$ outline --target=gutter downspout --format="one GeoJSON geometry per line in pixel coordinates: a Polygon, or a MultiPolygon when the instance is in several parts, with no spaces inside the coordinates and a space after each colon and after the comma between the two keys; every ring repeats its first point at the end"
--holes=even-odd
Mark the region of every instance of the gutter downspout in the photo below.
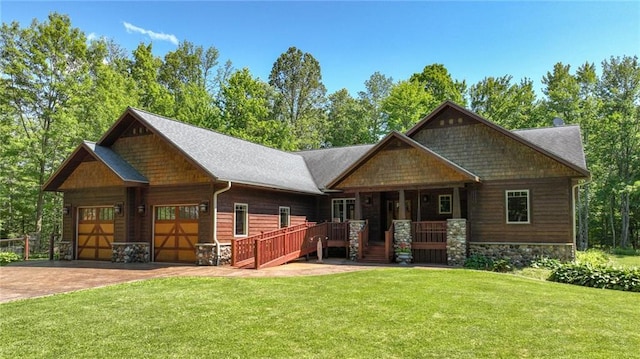
{"type": "Polygon", "coordinates": [[[574,249],[577,250],[577,246],[576,239],[577,241],[576,232],[576,198],[577,188],[591,183],[592,181],[591,177],[589,177],[585,182],[581,183],[579,183],[579,182],[572,186],[572,211],[573,239],[574,249]]]}
{"type": "Polygon", "coordinates": [[[221,249],[220,248],[220,244],[217,237],[217,223],[218,205],[217,198],[218,200],[218,195],[231,189],[232,183],[231,181],[227,181],[227,185],[226,187],[214,192],[213,197],[213,240],[216,245],[216,266],[219,266],[221,249]]]}

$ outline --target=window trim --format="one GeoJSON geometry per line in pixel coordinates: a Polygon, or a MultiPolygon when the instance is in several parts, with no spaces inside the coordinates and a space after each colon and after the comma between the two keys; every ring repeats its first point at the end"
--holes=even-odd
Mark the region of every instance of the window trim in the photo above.
{"type": "Polygon", "coordinates": [[[531,198],[529,189],[519,189],[515,190],[505,190],[505,219],[507,224],[531,224],[531,213],[530,198],[531,198]],[[527,217],[526,221],[509,221],[509,194],[515,192],[526,193],[526,209],[527,217]]]}
{"type": "Polygon", "coordinates": [[[343,206],[344,219],[340,218],[339,218],[341,222],[345,222],[349,220],[347,217],[347,201],[351,200],[355,202],[355,197],[342,197],[340,198],[332,198],[331,205],[331,220],[333,221],[337,218],[334,211],[335,209],[335,204],[333,203],[339,202],[337,201],[342,202],[343,206]]]}
{"type": "Polygon", "coordinates": [[[249,219],[248,204],[246,203],[234,203],[233,218],[233,233],[234,237],[248,237],[249,229],[249,219]],[[244,219],[244,228],[246,233],[242,234],[239,234],[236,232],[237,226],[236,227],[237,221],[237,206],[243,206],[245,210],[244,219]]]}
{"type": "Polygon", "coordinates": [[[452,214],[452,209],[453,205],[452,200],[452,195],[450,194],[446,194],[442,195],[439,195],[438,198],[438,214],[452,214]],[[449,211],[441,211],[442,207],[442,199],[444,198],[448,198],[449,202],[449,211]]]}
{"type": "Polygon", "coordinates": [[[278,221],[279,228],[285,228],[290,226],[291,224],[291,211],[290,207],[286,206],[279,206],[279,210],[278,221]],[[285,210],[286,210],[287,220],[287,225],[283,227],[282,224],[282,211],[285,210]]]}

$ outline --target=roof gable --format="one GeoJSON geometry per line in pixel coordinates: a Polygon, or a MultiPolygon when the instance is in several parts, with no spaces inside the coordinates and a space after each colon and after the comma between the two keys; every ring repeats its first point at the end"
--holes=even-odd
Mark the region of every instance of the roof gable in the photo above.
{"type": "MultiPolygon", "coordinates": [[[[464,108],[450,101],[446,101],[406,132],[407,137],[413,138],[424,129],[429,128],[475,124],[480,124],[486,126],[492,130],[533,150],[575,171],[579,174],[585,177],[591,176],[584,161],[579,159],[579,152],[584,158],[581,137],[571,139],[572,149],[561,150],[554,140],[545,140],[540,136],[533,132],[522,131],[510,131],[464,108]]],[[[555,136],[560,131],[548,131],[544,134],[555,136]]],[[[565,135],[570,134],[567,131],[565,135]]]]}
{"type": "Polygon", "coordinates": [[[364,188],[384,186],[438,184],[456,182],[480,182],[479,177],[400,133],[394,131],[388,135],[332,181],[327,184],[327,188],[353,188],[357,187],[364,188]]]}
{"type": "Polygon", "coordinates": [[[44,191],[57,191],[64,183],[82,163],[86,162],[87,156],[99,162],[103,165],[124,184],[131,186],[144,185],[148,184],[148,180],[117,154],[108,148],[100,146],[92,142],[84,141],[73,152],[43,186],[44,191]]]}

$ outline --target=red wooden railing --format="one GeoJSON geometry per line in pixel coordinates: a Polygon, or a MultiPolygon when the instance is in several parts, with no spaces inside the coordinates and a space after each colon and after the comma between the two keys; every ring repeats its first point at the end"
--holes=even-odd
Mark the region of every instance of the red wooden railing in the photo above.
{"type": "Polygon", "coordinates": [[[412,249],[446,249],[446,239],[447,221],[426,221],[424,222],[412,222],[412,249]]]}
{"type": "Polygon", "coordinates": [[[232,266],[239,267],[254,267],[255,263],[256,240],[257,240],[267,237],[272,237],[311,226],[315,224],[307,222],[299,225],[287,227],[272,231],[260,233],[260,234],[244,238],[233,239],[231,245],[232,255],[232,266]]]}

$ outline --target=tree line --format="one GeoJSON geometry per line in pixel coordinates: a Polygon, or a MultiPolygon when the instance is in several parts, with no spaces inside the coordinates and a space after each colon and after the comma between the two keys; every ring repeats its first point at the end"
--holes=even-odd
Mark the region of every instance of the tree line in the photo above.
{"type": "Polygon", "coordinates": [[[35,20],[25,28],[18,23],[3,23],[0,34],[0,151],[2,158],[0,165],[0,238],[31,232],[51,233],[60,221],[61,195],[42,192],[42,185],[82,139],[98,140],[128,105],[244,139],[288,151],[376,142],[389,131],[405,131],[444,101],[451,100],[508,129],[547,127],[555,117],[581,126],[588,166],[593,178],[580,187],[578,199],[578,245],[583,249],[593,245],[638,247],[640,234],[640,67],[637,56],[615,56],[602,60],[600,74],[593,63],[586,62],[575,67],[559,62],[542,77],[542,96],[538,98],[531,79],[516,80],[511,76],[487,77],[469,86],[465,80],[454,79],[443,64],[430,64],[408,78],[397,81],[379,72],[373,73],[355,97],[346,88],[329,94],[323,84],[320,64],[312,55],[292,46],[276,59],[266,82],[252,75],[249,68],[236,69],[230,61],[221,62],[218,50],[184,41],[161,58],[153,54],[153,45],[142,43],[130,53],[113,40],[106,38],[90,40],[63,14],[52,13],[45,21],[35,20]]]}

